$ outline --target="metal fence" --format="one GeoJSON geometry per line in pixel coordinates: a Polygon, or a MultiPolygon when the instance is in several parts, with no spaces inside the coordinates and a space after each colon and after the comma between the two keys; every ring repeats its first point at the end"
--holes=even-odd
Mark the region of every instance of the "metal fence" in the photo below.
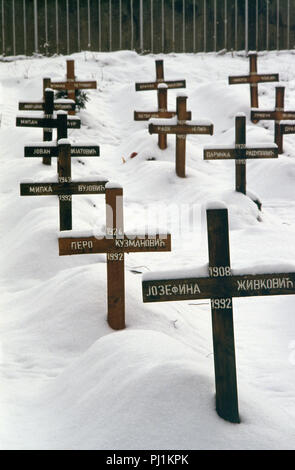
{"type": "Polygon", "coordinates": [[[51,55],[57,53],[67,54],[83,50],[102,51],[110,51],[126,49],[136,50],[140,52],[203,52],[225,50],[252,50],[289,49],[295,47],[295,0],[0,0],[0,22],[2,30],[0,37],[0,51],[5,55],[13,55],[38,53],[51,55]]]}

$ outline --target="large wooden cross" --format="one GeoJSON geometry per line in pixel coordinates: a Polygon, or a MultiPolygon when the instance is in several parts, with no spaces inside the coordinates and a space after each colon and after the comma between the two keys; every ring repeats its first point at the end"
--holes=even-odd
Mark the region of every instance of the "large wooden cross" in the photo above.
{"type": "Polygon", "coordinates": [[[149,134],[158,134],[163,135],[172,134],[176,134],[176,174],[180,177],[185,177],[186,142],[186,136],[189,134],[206,134],[213,135],[213,124],[209,121],[202,120],[192,121],[188,124],[186,122],[188,112],[186,108],[187,100],[187,96],[177,96],[177,110],[176,117],[168,120],[151,119],[149,126],[149,134]]]}
{"type": "Polygon", "coordinates": [[[257,53],[249,53],[250,69],[250,75],[234,76],[229,76],[229,85],[236,84],[250,84],[250,91],[251,107],[255,108],[259,108],[258,99],[258,84],[264,82],[275,82],[279,81],[279,74],[258,74],[257,69],[257,53]]]}
{"type": "MultiPolygon", "coordinates": [[[[68,98],[74,100],[76,103],[76,98],[75,91],[82,89],[97,89],[97,81],[76,81],[75,76],[75,65],[74,60],[67,60],[67,73],[66,80],[64,81],[51,82],[51,88],[55,90],[66,90],[68,98]]],[[[74,116],[75,112],[74,110],[69,112],[74,116]]]]}
{"type": "Polygon", "coordinates": [[[246,195],[246,160],[265,158],[278,158],[278,149],[277,145],[273,144],[246,145],[246,116],[241,114],[236,117],[235,126],[235,146],[221,146],[218,148],[211,148],[207,145],[204,149],[204,160],[227,160],[231,159],[235,160],[236,169],[235,176],[236,181],[235,186],[237,192],[240,192],[246,195]]]}
{"type": "Polygon", "coordinates": [[[281,121],[295,120],[295,111],[287,111],[284,109],[285,105],[285,87],[276,87],[276,99],[275,110],[268,111],[264,110],[251,109],[251,121],[256,122],[263,120],[271,120],[275,121],[275,142],[278,146],[278,150],[279,154],[283,154],[283,134],[292,134],[295,129],[295,125],[285,124],[281,124],[281,121]]]}
{"type": "Polygon", "coordinates": [[[160,83],[165,83],[169,89],[185,88],[186,86],[186,81],[184,80],[168,80],[164,79],[164,65],[163,60],[157,60],[155,61],[156,67],[156,80],[153,82],[144,82],[136,83],[135,86],[136,91],[138,91],[157,90],[160,83]]]}
{"type": "MultiPolygon", "coordinates": [[[[64,111],[75,111],[75,101],[68,99],[62,99],[54,100],[54,91],[50,92],[50,78],[43,78],[43,100],[26,102],[19,102],[19,110],[24,111],[44,111],[44,118],[52,118],[55,111],[63,110],[64,111]]],[[[52,141],[52,129],[43,128],[43,141],[52,141]]],[[[43,164],[50,165],[51,161],[50,157],[43,157],[43,164]]]]}
{"type": "Polygon", "coordinates": [[[51,146],[47,145],[25,148],[25,156],[30,157],[43,157],[44,153],[48,156],[58,158],[58,181],[48,183],[44,182],[40,183],[21,183],[20,188],[20,192],[21,196],[45,196],[54,195],[59,196],[59,221],[60,231],[72,230],[72,195],[99,194],[105,194],[105,189],[106,179],[100,180],[88,180],[72,181],[71,172],[71,157],[80,156],[82,151],[83,156],[99,156],[99,148],[96,146],[82,146],[76,145],[72,147],[67,139],[62,139],[58,141],[58,145],[51,146]]]}
{"type": "Polygon", "coordinates": [[[251,274],[251,268],[249,274],[233,275],[231,271],[230,262],[228,216],[227,209],[216,209],[212,208],[207,210],[208,243],[209,251],[209,264],[208,275],[191,278],[184,272],[177,273],[171,279],[171,272],[166,275],[162,272],[158,275],[151,273],[144,275],[143,282],[143,302],[158,302],[211,299],[216,393],[216,411],[224,419],[234,423],[240,423],[238,403],[233,316],[232,297],[244,297],[295,294],[295,273],[251,274]]]}
{"type": "MultiPolygon", "coordinates": [[[[147,121],[152,118],[169,119],[175,117],[177,113],[176,111],[168,111],[168,102],[167,98],[168,86],[164,83],[159,83],[157,88],[158,106],[158,110],[149,112],[150,111],[142,112],[134,111],[134,121],[147,121]]],[[[159,134],[158,139],[158,144],[159,148],[163,150],[167,148],[167,134],[159,134]]],[[[186,120],[191,120],[192,115],[190,111],[188,111],[186,116],[186,120]]]]}
{"type": "Polygon", "coordinates": [[[107,316],[109,325],[116,330],[125,329],[125,291],[124,268],[124,254],[132,252],[158,252],[171,251],[171,235],[157,235],[153,236],[145,235],[127,235],[124,233],[123,220],[123,189],[119,186],[110,183],[106,185],[106,232],[105,236],[77,237],[65,234],[59,239],[59,255],[71,255],[101,253],[107,253],[107,283],[108,311],[107,316]]]}

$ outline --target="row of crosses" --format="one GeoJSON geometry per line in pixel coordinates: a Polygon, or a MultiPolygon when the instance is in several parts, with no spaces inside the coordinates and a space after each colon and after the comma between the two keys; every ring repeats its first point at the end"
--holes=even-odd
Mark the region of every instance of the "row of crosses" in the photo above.
{"type": "MultiPolygon", "coordinates": [[[[20,109],[44,111],[44,116],[17,116],[16,126],[43,128],[44,136],[43,142],[25,146],[24,153],[25,158],[42,158],[46,165],[53,158],[57,159],[57,182],[23,182],[20,186],[20,196],[57,196],[59,201],[59,221],[60,235],[58,241],[60,256],[105,253],[107,258],[107,318],[111,329],[120,330],[126,328],[125,311],[125,254],[135,252],[171,252],[171,234],[156,234],[127,235],[124,230],[123,203],[123,187],[104,178],[74,180],[71,168],[72,157],[100,157],[99,145],[94,144],[72,145],[68,139],[68,129],[78,129],[82,125],[76,116],[68,116],[66,111],[73,112],[75,103],[73,99],[54,101],[54,93],[48,81],[44,84],[44,102],[20,103],[20,109]],[[72,195],[98,194],[105,195],[106,229],[104,234],[89,236],[76,235],[72,230],[72,195]],[[57,129],[56,142],[52,141],[52,129],[57,129]]],[[[238,398],[232,298],[239,297],[295,294],[295,273],[270,273],[234,275],[231,270],[228,219],[227,208],[209,207],[207,211],[207,222],[209,261],[207,276],[192,278],[181,271],[172,278],[171,273],[163,274],[150,273],[144,276],[142,284],[144,302],[186,301],[193,299],[211,299],[217,414],[231,423],[240,423],[238,398]]],[[[167,111],[167,90],[185,85],[184,81],[164,81],[163,63],[158,64],[157,81],[137,85],[137,89],[152,89],[158,91],[159,109],[157,113],[138,113],[137,119],[153,119],[149,125],[149,131],[159,135],[159,146],[166,147],[168,134],[176,134],[176,169],[179,176],[185,176],[185,147],[187,134],[213,134],[213,124],[205,121],[191,122],[191,113],[186,109],[187,96],[178,96],[176,111],[167,111]]],[[[239,114],[236,118],[236,132],[235,145],[213,149],[205,147],[204,160],[233,159],[236,164],[236,190],[246,194],[246,160],[256,158],[278,158],[278,145],[256,146],[246,145],[246,117],[239,114]]],[[[283,120],[284,116],[281,94],[273,117],[276,121],[283,120]]],[[[258,100],[257,89],[258,78],[252,74],[251,97],[258,100]]],[[[255,114],[252,119],[257,120],[261,118],[255,114]]],[[[72,88],[77,86],[70,81],[72,88]]]]}
{"type": "MultiPolygon", "coordinates": [[[[283,153],[283,135],[295,133],[295,124],[289,123],[282,123],[281,121],[295,120],[295,112],[284,110],[284,87],[276,87],[276,105],[274,111],[258,111],[259,104],[258,83],[279,81],[279,74],[258,74],[257,67],[257,54],[251,53],[249,57],[250,65],[250,74],[246,75],[229,77],[229,85],[250,83],[251,119],[254,124],[262,120],[275,120],[275,141],[274,145],[265,144],[253,145],[246,147],[246,123],[245,116],[240,115],[236,116],[236,138],[234,147],[211,148],[206,146],[204,150],[204,160],[234,159],[236,163],[236,191],[246,194],[246,163],[247,159],[270,158],[276,158],[283,153]]],[[[190,134],[202,134],[213,135],[214,128],[212,123],[204,120],[192,121],[192,113],[186,109],[187,96],[181,95],[176,98],[176,111],[168,111],[167,98],[168,89],[186,88],[186,80],[164,80],[164,66],[162,60],[156,60],[156,80],[153,82],[135,83],[135,91],[157,90],[158,109],[154,111],[134,111],[134,117],[135,121],[149,121],[149,134],[158,134],[158,145],[161,150],[167,149],[167,134],[176,134],[176,172],[177,176],[184,178],[186,174],[186,137],[190,134]]]]}

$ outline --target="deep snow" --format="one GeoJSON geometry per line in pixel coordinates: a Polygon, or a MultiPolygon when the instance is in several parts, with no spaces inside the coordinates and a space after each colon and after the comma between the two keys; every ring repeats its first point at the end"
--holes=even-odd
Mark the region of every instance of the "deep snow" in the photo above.
{"type": "MultiPolygon", "coordinates": [[[[273,143],[273,123],[264,121],[255,126],[249,120],[249,85],[229,86],[227,76],[248,73],[248,60],[241,55],[179,54],[141,56],[127,50],[114,53],[74,53],[77,77],[98,80],[98,89],[89,91],[90,100],[85,111],[81,111],[82,129],[68,131],[72,142],[93,142],[100,145],[101,158],[76,158],[72,160],[72,175],[77,180],[102,176],[124,187],[125,230],[129,232],[160,227],[172,232],[172,253],[129,254],[126,258],[126,331],[114,332],[106,324],[106,272],[105,255],[89,255],[58,258],[58,202],[56,197],[19,197],[19,183],[23,181],[53,181],[56,177],[56,162],[48,169],[37,159],[24,159],[24,145],[42,140],[42,129],[15,128],[18,101],[38,100],[42,93],[42,78],[63,79],[66,57],[32,58],[0,63],[1,165],[0,212],[1,268],[0,365],[0,446],[4,449],[80,449],[288,449],[295,448],[295,296],[234,299],[234,312],[241,424],[233,425],[225,422],[216,415],[214,407],[214,374],[209,301],[193,301],[151,305],[142,303],[141,273],[164,270],[197,270],[208,263],[205,207],[213,200],[229,207],[231,260],[233,269],[256,272],[272,269],[295,269],[295,168],[294,135],[284,137],[285,153],[276,160],[254,160],[247,163],[249,195],[253,191],[264,203],[261,214],[251,199],[234,192],[234,165],[233,161],[203,162],[203,146],[233,146],[235,117],[241,111],[247,115],[247,143],[273,143]],[[164,58],[166,79],[186,78],[188,106],[194,120],[207,119],[214,123],[214,136],[187,136],[187,179],[178,179],[175,174],[175,136],[168,136],[168,150],[158,150],[156,136],[149,136],[146,122],[133,122],[133,111],[153,111],[157,104],[155,91],[135,92],[135,82],[154,79],[155,58],[164,58]],[[131,159],[133,151],[139,154],[131,159]]],[[[103,230],[105,222],[104,196],[73,196],[73,228],[78,231],[103,230]]],[[[261,55],[258,64],[260,72],[280,74],[281,83],[286,85],[286,109],[295,109],[294,54],[282,52],[261,55]]],[[[260,85],[260,107],[273,109],[276,83],[260,85]]],[[[168,90],[169,109],[174,109],[177,90],[168,90]]]]}

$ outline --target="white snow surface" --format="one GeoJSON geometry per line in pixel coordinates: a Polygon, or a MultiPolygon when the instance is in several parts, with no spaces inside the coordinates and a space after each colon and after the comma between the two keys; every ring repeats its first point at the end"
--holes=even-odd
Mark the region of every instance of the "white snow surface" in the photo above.
{"type": "MultiPolygon", "coordinates": [[[[262,213],[251,199],[234,191],[235,166],[233,161],[203,161],[203,146],[233,146],[235,131],[235,116],[241,112],[247,115],[247,143],[256,147],[265,142],[273,143],[273,122],[262,121],[256,125],[250,122],[249,85],[228,86],[228,75],[248,74],[249,61],[241,54],[200,54],[138,55],[130,50],[111,53],[80,53],[71,55],[81,79],[97,80],[98,90],[90,90],[86,110],[81,111],[81,129],[68,131],[72,143],[91,141],[100,146],[101,158],[72,158],[72,177],[80,180],[105,175],[109,181],[117,181],[124,188],[124,222],[126,232],[142,232],[164,226],[172,236],[172,253],[135,253],[125,256],[126,298],[126,331],[112,332],[106,321],[106,255],[58,256],[58,197],[19,197],[19,182],[30,179],[35,182],[50,181],[56,177],[56,161],[49,167],[42,164],[41,159],[24,159],[24,145],[42,140],[42,129],[14,127],[19,101],[42,99],[42,76],[50,76],[53,81],[63,77],[67,57],[31,58],[0,63],[1,164],[0,209],[1,264],[0,357],[0,448],[10,449],[295,449],[295,296],[234,299],[235,338],[241,425],[228,424],[215,413],[214,371],[210,301],[191,301],[151,304],[142,303],[141,273],[189,270],[197,272],[208,265],[206,206],[212,199],[220,207],[227,206],[229,214],[231,262],[234,272],[268,272],[276,268],[293,269],[295,256],[295,164],[294,135],[284,136],[284,153],[278,159],[247,161],[248,194],[255,192],[263,203],[262,213]],[[174,80],[179,70],[186,71],[188,106],[194,120],[208,119],[214,123],[214,135],[187,135],[187,176],[184,180],[175,176],[175,136],[168,136],[168,148],[162,152],[157,145],[158,136],[149,135],[147,122],[133,122],[134,109],[149,110],[157,107],[157,92],[135,93],[134,83],[154,80],[155,59],[164,59],[165,79],[174,80]]],[[[73,229],[82,233],[103,233],[105,229],[105,197],[101,195],[73,196],[73,229]]],[[[259,57],[259,72],[278,73],[287,88],[285,109],[295,109],[294,53],[264,54],[259,57]]],[[[261,109],[274,109],[275,84],[259,84],[261,109]]],[[[168,109],[175,109],[176,90],[168,90],[168,109]]]]}

